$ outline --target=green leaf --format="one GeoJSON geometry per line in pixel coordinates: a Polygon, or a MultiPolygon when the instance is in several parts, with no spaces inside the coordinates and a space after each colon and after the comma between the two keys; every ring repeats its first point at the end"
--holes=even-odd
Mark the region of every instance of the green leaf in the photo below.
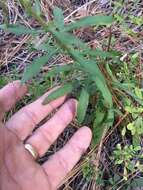
{"type": "Polygon", "coordinates": [[[89,57],[89,55],[93,57],[111,58],[115,58],[115,57],[119,56],[119,53],[115,51],[110,52],[106,52],[101,50],[97,48],[96,50],[92,50],[86,43],[82,42],[83,41],[72,34],[67,32],[62,31],[61,33],[61,31],[59,32],[52,30],[52,32],[59,40],[60,41],[65,44],[65,46],[73,45],[75,47],[82,49],[81,55],[82,54],[84,56],[88,55],[89,57]]]}
{"type": "Polygon", "coordinates": [[[51,71],[48,72],[47,77],[52,77],[56,75],[57,74],[65,72],[70,71],[73,69],[74,69],[74,65],[72,64],[67,64],[69,65],[64,65],[53,67],[51,71]]]}
{"type": "Polygon", "coordinates": [[[101,109],[102,108],[97,108],[95,114],[95,119],[93,125],[93,145],[98,145],[101,139],[104,132],[105,127],[104,122],[104,120],[106,116],[106,111],[101,109]]]}
{"type": "Polygon", "coordinates": [[[81,69],[85,71],[85,72],[90,74],[90,76],[95,83],[97,87],[102,94],[103,97],[105,101],[106,106],[110,107],[111,109],[113,105],[112,98],[112,96],[106,84],[106,83],[105,79],[98,66],[94,61],[90,60],[89,60],[85,58],[75,51],[71,51],[71,53],[74,59],[76,59],[77,62],[80,63],[81,69]]]}
{"type": "Polygon", "coordinates": [[[94,145],[98,145],[100,142],[100,141],[104,136],[109,128],[113,125],[114,119],[114,113],[112,109],[110,109],[107,111],[108,110],[103,110],[103,108],[99,108],[99,106],[96,110],[95,115],[95,119],[93,125],[93,141],[94,145]]]}
{"type": "Polygon", "coordinates": [[[139,151],[143,148],[140,146],[135,146],[134,149],[134,151],[139,151]]]}
{"type": "Polygon", "coordinates": [[[85,117],[87,109],[89,102],[89,94],[85,88],[83,88],[80,95],[79,100],[77,112],[77,116],[79,123],[82,123],[85,117]]]}
{"type": "Polygon", "coordinates": [[[0,29],[4,30],[11,33],[18,35],[29,34],[33,35],[38,34],[42,32],[42,30],[39,30],[31,29],[25,26],[20,24],[10,25],[2,24],[1,26],[0,24],[0,29]]]}
{"type": "Polygon", "coordinates": [[[122,84],[118,82],[113,82],[113,83],[116,87],[121,89],[122,90],[127,94],[130,96],[137,102],[142,106],[143,106],[143,100],[142,100],[135,95],[137,94],[132,93],[130,88],[129,90],[129,86],[127,83],[127,85],[122,83],[122,84]]]}
{"type": "Polygon", "coordinates": [[[116,159],[115,164],[119,165],[123,163],[123,160],[117,160],[116,159]]]}
{"type": "Polygon", "coordinates": [[[117,81],[116,77],[114,76],[112,71],[108,63],[106,65],[106,69],[109,75],[113,81],[117,81]]]}
{"type": "Polygon", "coordinates": [[[140,99],[143,99],[142,90],[137,87],[135,88],[135,92],[136,96],[140,99]]]}
{"type": "Polygon", "coordinates": [[[136,189],[138,187],[143,187],[143,178],[141,177],[137,178],[135,178],[132,180],[130,186],[131,184],[131,187],[136,189]]]}
{"type": "Polygon", "coordinates": [[[85,57],[81,55],[78,51],[70,50],[71,55],[80,65],[81,70],[85,71],[85,72],[90,74],[92,78],[93,77],[97,77],[96,76],[100,78],[102,82],[106,83],[105,82],[105,79],[98,66],[96,62],[91,60],[86,59],[85,57]]]}
{"type": "Polygon", "coordinates": [[[50,41],[48,41],[48,42],[40,44],[41,45],[37,44],[34,44],[34,48],[37,50],[40,50],[45,52],[49,54],[50,54],[55,51],[56,48],[58,52],[59,51],[60,54],[60,49],[58,49],[58,47],[53,44],[52,46],[50,43],[50,41]]]}
{"type": "Polygon", "coordinates": [[[112,100],[112,96],[105,82],[104,84],[99,77],[95,77],[95,82],[98,88],[102,94],[103,97],[105,101],[105,105],[110,108],[112,108],[113,104],[112,100]]]}
{"type": "Polygon", "coordinates": [[[136,127],[135,127],[134,123],[130,123],[127,125],[127,129],[131,131],[132,135],[135,135],[136,131],[136,127]]]}
{"type": "Polygon", "coordinates": [[[81,41],[83,40],[81,40],[72,34],[67,32],[59,31],[58,32],[55,30],[52,29],[50,30],[53,35],[57,38],[60,43],[60,46],[61,44],[62,48],[72,46],[86,50],[88,49],[88,51],[91,50],[86,44],[81,41]]]}
{"type": "Polygon", "coordinates": [[[113,53],[113,51],[109,52],[104,51],[97,48],[94,50],[93,50],[90,48],[86,49],[81,53],[84,55],[86,55],[87,54],[92,56],[93,57],[110,58],[118,57],[119,55],[119,53],[114,51],[113,53]]]}
{"type": "Polygon", "coordinates": [[[37,15],[40,16],[41,14],[41,10],[40,1],[39,0],[35,0],[34,10],[35,10],[37,15]]]}
{"type": "Polygon", "coordinates": [[[83,27],[92,26],[96,25],[99,26],[104,25],[108,25],[112,24],[113,20],[113,17],[112,16],[108,16],[98,15],[96,16],[88,16],[81,19],[75,22],[70,24],[65,27],[65,31],[71,31],[75,29],[77,29],[83,27]]]}
{"type": "Polygon", "coordinates": [[[136,133],[137,134],[132,137],[134,139],[132,139],[134,147],[135,146],[140,146],[141,140],[140,138],[142,137],[140,135],[136,133]]]}
{"type": "Polygon", "coordinates": [[[64,17],[63,12],[60,8],[56,7],[55,6],[53,12],[55,20],[54,18],[55,25],[59,28],[57,29],[62,30],[64,27],[64,17]]]}
{"type": "Polygon", "coordinates": [[[108,109],[107,113],[107,117],[105,122],[107,126],[107,130],[108,129],[111,127],[112,127],[114,120],[114,112],[112,108],[110,109],[108,109]]]}
{"type": "Polygon", "coordinates": [[[73,49],[73,47],[69,46],[68,39],[71,43],[71,41],[74,42],[75,39],[72,36],[72,39],[74,40],[69,40],[71,38],[69,37],[63,36],[63,31],[59,36],[59,33],[54,30],[52,30],[53,35],[56,37],[60,44],[62,48],[65,48],[66,46],[66,49],[71,56],[74,60],[75,61],[80,64],[80,69],[84,71],[86,73],[90,74],[90,76],[95,83],[99,90],[102,94],[105,101],[106,106],[110,107],[111,108],[113,104],[112,100],[112,96],[106,84],[106,83],[105,79],[96,62],[92,60],[89,60],[82,55],[80,51],[73,49]]]}
{"type": "Polygon", "coordinates": [[[126,127],[123,127],[122,131],[121,132],[122,136],[124,137],[126,133],[126,127]]]}
{"type": "Polygon", "coordinates": [[[65,85],[59,88],[50,94],[46,97],[42,104],[45,105],[54,100],[67,94],[71,93],[73,89],[73,84],[69,83],[70,84],[65,84],[65,85]]]}
{"type": "Polygon", "coordinates": [[[26,68],[24,72],[24,73],[21,83],[24,83],[36,76],[42,67],[43,66],[49,61],[56,52],[56,50],[50,54],[46,56],[43,56],[34,60],[32,63],[33,64],[31,64],[27,67],[26,68]]]}

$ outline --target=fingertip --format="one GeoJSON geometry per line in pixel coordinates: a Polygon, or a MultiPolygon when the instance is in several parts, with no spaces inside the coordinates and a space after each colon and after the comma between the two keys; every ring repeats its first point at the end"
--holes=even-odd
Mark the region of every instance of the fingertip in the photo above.
{"type": "Polygon", "coordinates": [[[92,138],[92,132],[90,128],[86,126],[85,126],[81,128],[80,128],[77,133],[78,133],[80,141],[81,141],[82,145],[84,150],[86,151],[86,150],[90,145],[92,138]]]}
{"type": "Polygon", "coordinates": [[[17,90],[18,91],[19,89],[19,93],[20,91],[22,95],[23,94],[27,92],[28,90],[28,86],[26,84],[22,84],[20,80],[17,80],[10,83],[10,84],[14,86],[17,90]]]}
{"type": "Polygon", "coordinates": [[[84,130],[84,133],[85,131],[87,135],[91,138],[92,138],[92,132],[90,128],[86,126],[85,126],[80,129],[84,130]]]}

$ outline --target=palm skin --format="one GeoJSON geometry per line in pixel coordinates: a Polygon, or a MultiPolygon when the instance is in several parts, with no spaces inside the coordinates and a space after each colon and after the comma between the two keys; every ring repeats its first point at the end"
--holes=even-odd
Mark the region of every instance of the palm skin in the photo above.
{"type": "Polygon", "coordinates": [[[29,190],[33,189],[38,190],[56,190],[61,184],[63,179],[73,167],[77,162],[88,147],[90,143],[91,139],[91,132],[89,128],[85,127],[78,130],[64,147],[59,151],[49,158],[49,160],[42,165],[38,164],[31,155],[24,147],[24,139],[29,135],[31,135],[26,142],[31,144],[37,151],[40,157],[42,156],[59,135],[75,116],[76,111],[77,101],[73,99],[71,99],[65,102],[65,97],[60,98],[52,102],[51,104],[44,107],[41,103],[47,94],[40,98],[36,101],[23,108],[18,112],[12,116],[10,120],[2,124],[2,120],[5,112],[9,110],[16,102],[16,101],[20,100],[27,90],[26,86],[20,86],[20,81],[15,81],[0,90],[0,116],[1,120],[0,133],[0,190],[29,190]],[[33,134],[32,132],[35,126],[55,108],[59,108],[55,116],[43,125],[33,134]],[[65,118],[62,117],[66,114],[65,118]]]}

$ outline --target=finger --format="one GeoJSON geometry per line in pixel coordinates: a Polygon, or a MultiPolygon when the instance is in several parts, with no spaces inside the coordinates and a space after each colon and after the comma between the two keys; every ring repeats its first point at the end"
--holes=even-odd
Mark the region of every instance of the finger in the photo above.
{"type": "Polygon", "coordinates": [[[50,113],[55,109],[61,105],[64,101],[66,97],[66,96],[61,97],[57,99],[46,105],[42,105],[43,100],[54,90],[51,90],[34,102],[26,106],[19,111],[11,117],[11,118],[6,124],[7,127],[11,130],[16,133],[16,134],[21,140],[25,140],[26,137],[30,135],[37,124],[41,121],[50,113]]]}
{"type": "Polygon", "coordinates": [[[73,119],[76,113],[77,101],[73,99],[70,99],[63,105],[51,119],[37,130],[27,141],[27,143],[31,144],[37,151],[40,157],[43,155],[54,142],[62,132],[65,128],[73,119]]]}
{"type": "Polygon", "coordinates": [[[21,81],[15,81],[11,83],[10,83],[1,89],[0,90],[0,113],[6,112],[7,111],[11,109],[15,104],[15,103],[23,97],[27,91],[27,87],[25,85],[21,85],[20,82],[21,81]]]}
{"type": "Polygon", "coordinates": [[[64,178],[71,170],[79,160],[81,156],[86,150],[89,146],[91,141],[92,134],[90,129],[86,127],[82,127],[84,128],[79,129],[71,139],[64,147],[64,148],[59,151],[54,155],[46,162],[43,165],[43,167],[45,171],[49,178],[52,188],[52,189],[56,189],[59,185],[61,185],[60,183],[64,178]]]}

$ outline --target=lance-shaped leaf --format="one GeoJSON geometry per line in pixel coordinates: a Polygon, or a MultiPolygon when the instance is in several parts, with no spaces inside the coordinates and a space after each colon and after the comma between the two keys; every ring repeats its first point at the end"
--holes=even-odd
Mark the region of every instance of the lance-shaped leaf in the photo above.
{"type": "Polygon", "coordinates": [[[91,77],[94,77],[98,76],[101,80],[102,81],[105,83],[105,79],[98,66],[96,62],[91,60],[86,59],[85,57],[81,55],[78,51],[72,50],[70,50],[70,53],[73,58],[80,64],[82,70],[84,70],[86,72],[90,73],[91,77]]]}
{"type": "Polygon", "coordinates": [[[39,30],[31,29],[23,25],[19,24],[11,25],[13,24],[9,25],[4,24],[0,25],[0,29],[4,30],[11,33],[18,35],[29,34],[33,35],[38,34],[42,32],[42,30],[39,30]]]}
{"type": "Polygon", "coordinates": [[[77,116],[79,123],[82,123],[85,117],[87,109],[89,102],[89,94],[85,88],[83,88],[80,95],[78,105],[77,112],[77,116]]]}
{"type": "Polygon", "coordinates": [[[99,77],[95,77],[94,80],[96,84],[97,87],[102,94],[102,95],[104,99],[104,103],[106,103],[104,105],[110,108],[112,108],[113,104],[112,100],[112,96],[106,84],[107,83],[105,83],[102,81],[101,80],[99,77]]]}
{"type": "Polygon", "coordinates": [[[98,145],[103,137],[104,137],[106,133],[110,126],[111,127],[113,125],[114,119],[114,113],[113,109],[106,110],[99,108],[98,107],[95,113],[95,119],[93,125],[93,142],[94,146],[98,145]]]}
{"type": "Polygon", "coordinates": [[[31,64],[27,67],[26,68],[24,72],[24,74],[21,82],[24,83],[36,76],[39,72],[43,65],[44,66],[47,62],[48,64],[48,62],[52,57],[54,55],[57,53],[57,50],[54,51],[49,54],[50,55],[40,57],[40,58],[35,59],[32,63],[33,64],[31,64]]]}
{"type": "Polygon", "coordinates": [[[95,83],[98,89],[102,94],[103,97],[105,101],[104,101],[106,106],[110,108],[112,108],[113,103],[112,100],[112,96],[110,92],[110,90],[109,90],[104,77],[100,70],[98,66],[94,61],[90,60],[88,60],[79,54],[75,51],[72,51],[72,55],[75,60],[76,58],[76,61],[80,63],[81,67],[81,70],[85,70],[84,71],[89,73],[90,75],[90,76],[95,83]]]}
{"type": "Polygon", "coordinates": [[[35,0],[35,2],[34,7],[33,7],[36,12],[36,13],[39,17],[41,14],[41,10],[40,1],[39,0],[35,0]]]}
{"type": "Polygon", "coordinates": [[[86,50],[86,49],[90,50],[90,49],[86,44],[81,41],[83,40],[81,40],[72,34],[67,32],[59,31],[57,31],[53,29],[50,30],[54,37],[57,39],[61,46],[65,48],[66,47],[72,46],[80,48],[86,50]]]}
{"type": "Polygon", "coordinates": [[[110,107],[111,108],[113,104],[112,100],[112,96],[106,84],[105,78],[104,77],[98,66],[95,62],[96,61],[90,60],[86,58],[82,55],[81,56],[81,52],[75,49],[71,46],[69,47],[66,42],[67,41],[63,40],[64,36],[63,37],[62,31],[60,37],[59,34],[55,31],[53,30],[52,32],[53,34],[56,38],[61,46],[62,48],[63,46],[66,50],[71,56],[75,62],[79,63],[80,67],[80,70],[82,70],[86,73],[90,74],[90,76],[92,79],[96,84],[99,90],[102,94],[105,101],[106,106],[110,107]]]}
{"type": "Polygon", "coordinates": [[[45,105],[52,101],[56,99],[72,92],[74,86],[72,85],[74,84],[69,83],[67,84],[63,85],[65,86],[60,87],[46,97],[42,104],[45,105]]]}
{"type": "Polygon", "coordinates": [[[65,31],[71,31],[75,29],[77,29],[83,27],[91,26],[98,25],[96,26],[105,25],[111,25],[113,22],[113,18],[112,16],[108,16],[99,15],[95,16],[88,16],[81,19],[75,22],[70,24],[65,27],[65,31]]]}
{"type": "Polygon", "coordinates": [[[47,77],[52,77],[56,75],[57,74],[64,73],[62,72],[72,71],[75,67],[74,66],[76,65],[70,64],[66,65],[63,65],[54,67],[48,72],[47,77]]]}
{"type": "Polygon", "coordinates": [[[54,17],[54,22],[58,29],[60,30],[64,29],[64,17],[63,12],[60,8],[56,7],[55,6],[53,11],[54,17]]]}
{"type": "Polygon", "coordinates": [[[93,143],[94,145],[98,145],[99,144],[105,129],[104,120],[106,115],[106,111],[101,109],[102,108],[97,108],[95,114],[95,119],[93,125],[93,143]]]}
{"type": "Polygon", "coordinates": [[[94,50],[93,51],[90,47],[89,49],[85,49],[82,53],[84,55],[89,55],[93,57],[109,58],[112,58],[119,57],[119,53],[115,51],[108,52],[101,50],[97,48],[94,50]]]}

